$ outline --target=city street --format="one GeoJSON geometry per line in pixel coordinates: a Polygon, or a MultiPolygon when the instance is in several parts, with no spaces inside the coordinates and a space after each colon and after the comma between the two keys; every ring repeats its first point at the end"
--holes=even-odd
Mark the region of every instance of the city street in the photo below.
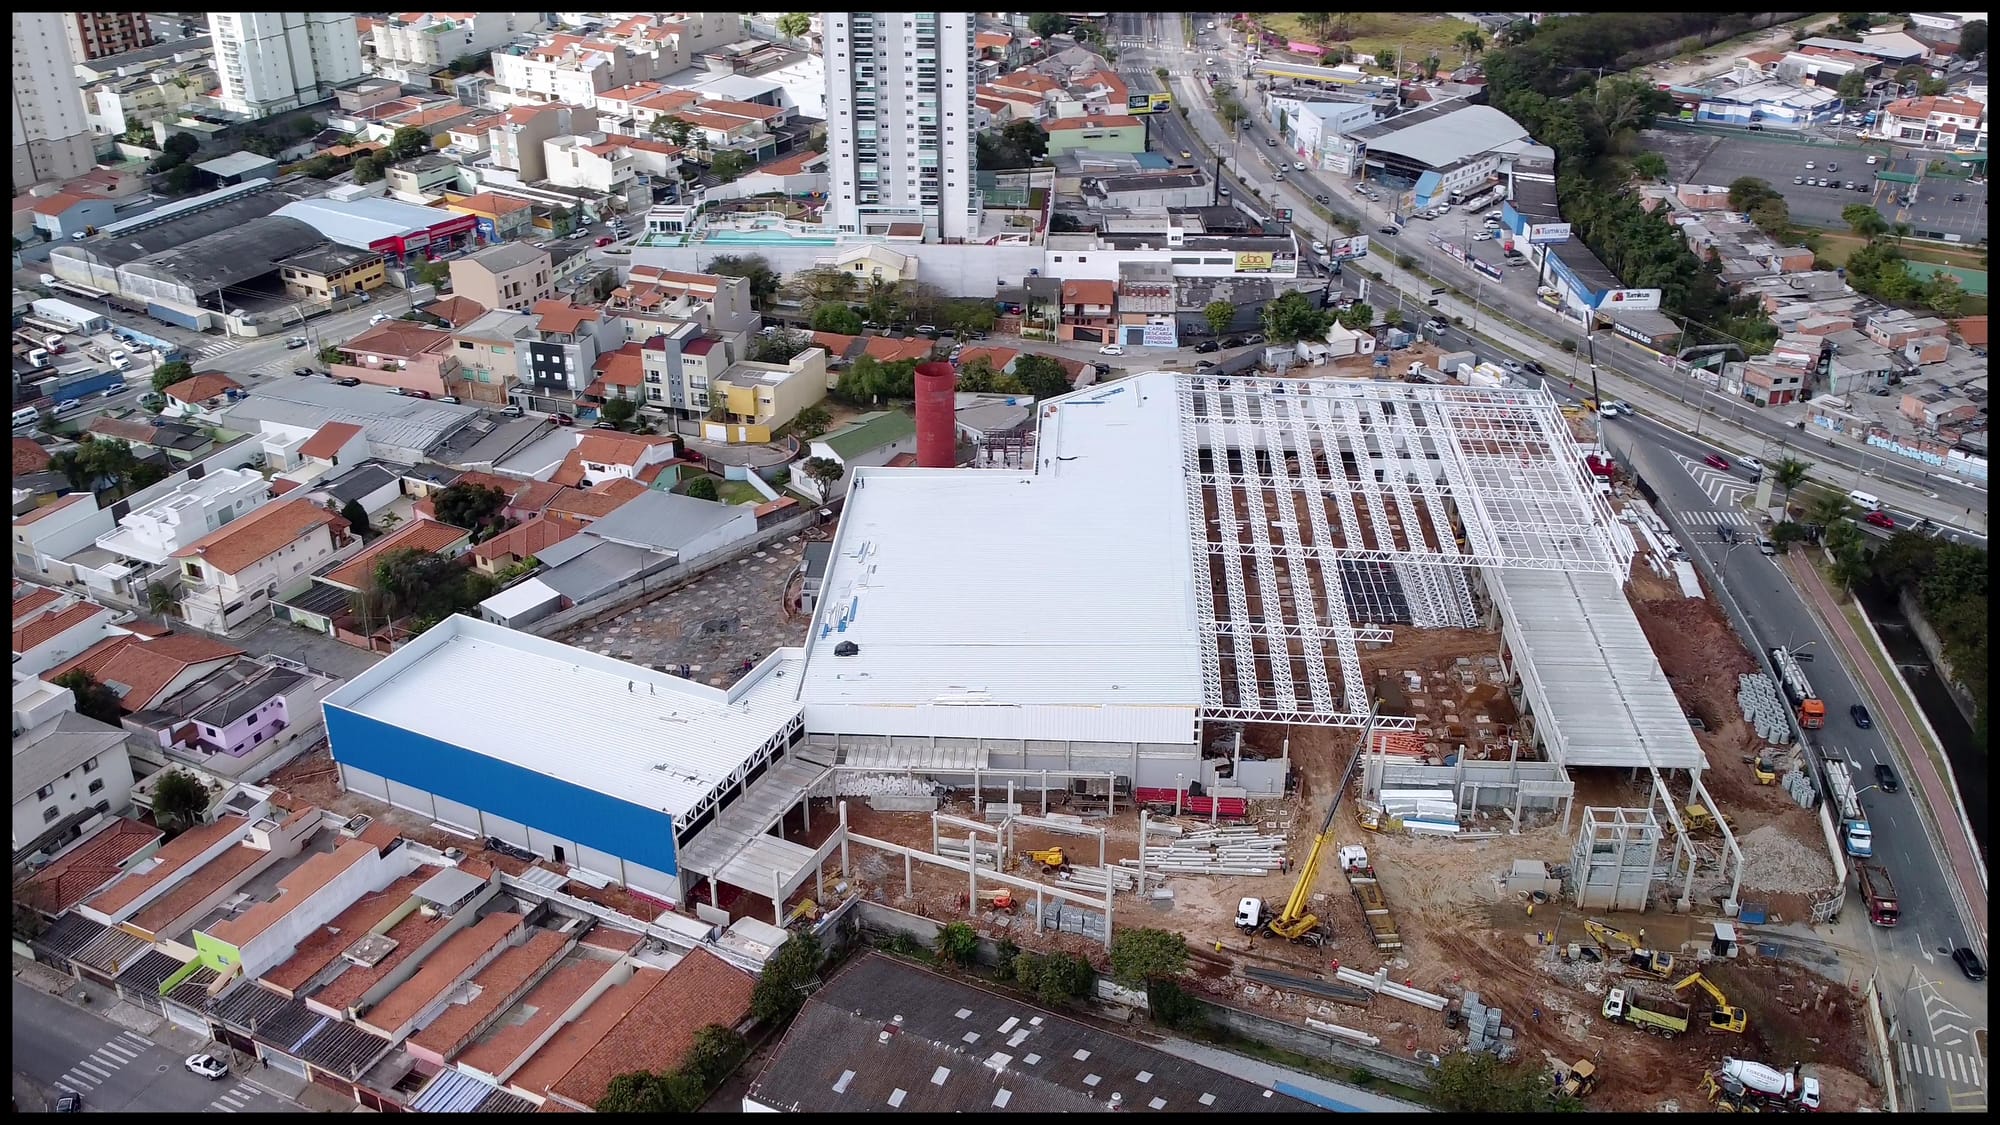
{"type": "MultiPolygon", "coordinates": [[[[1985,1064],[1971,1029],[1984,1026],[1985,986],[1965,981],[1949,958],[1949,949],[1966,944],[1984,950],[1986,895],[1975,874],[1961,870],[1972,854],[1960,820],[1954,816],[1938,830],[1954,840],[1955,864],[1934,843],[1922,809],[1953,809],[1952,797],[1926,759],[1915,764],[1888,739],[1896,699],[1862,691],[1840,649],[1834,646],[1777,558],[1763,555],[1755,548],[1756,526],[1737,505],[1752,487],[1745,476],[1718,473],[1701,462],[1706,446],[1643,417],[1606,421],[1606,443],[1617,458],[1631,465],[1659,495],[1659,507],[1686,549],[1701,552],[1723,578],[1722,596],[1736,605],[1760,648],[1785,646],[1819,657],[1802,667],[1829,712],[1825,728],[1807,735],[1814,756],[1850,761],[1864,811],[1874,831],[1874,860],[1891,872],[1904,921],[1892,930],[1869,925],[1852,891],[1842,927],[1873,950],[1886,1006],[1901,1026],[1898,1065],[1918,1108],[1976,1111],[1985,1108],[1985,1064]],[[1876,763],[1890,763],[1904,783],[1902,793],[1886,793],[1873,782],[1876,763]],[[1878,718],[1875,727],[1860,730],[1849,717],[1850,706],[1865,703],[1878,718]],[[1719,524],[1735,528],[1734,543],[1721,539],[1719,524]]],[[[1916,744],[1906,752],[1924,754],[1916,744]]]]}
{"type": "MultiPolygon", "coordinates": [[[[1592,339],[1604,394],[1629,399],[1648,412],[1675,422],[1696,415],[1685,402],[1706,397],[1712,435],[1744,452],[1797,446],[1814,466],[1813,478],[1845,492],[1857,471],[1867,468],[1875,490],[1891,505],[1985,537],[1986,489],[1863,451],[1851,443],[1808,442],[1798,430],[1730,396],[1689,391],[1689,380],[1667,373],[1657,355],[1607,332],[1592,339]]],[[[1288,174],[1283,184],[1271,184],[1261,159],[1230,159],[1232,191],[1245,181],[1294,211],[1299,232],[1310,238],[1338,237],[1340,233],[1311,211],[1314,194],[1331,194],[1340,210],[1356,215],[1373,242],[1370,257],[1354,264],[1382,273],[1385,281],[1422,303],[1436,283],[1409,274],[1393,263],[1405,253],[1430,275],[1462,290],[1470,286],[1479,300],[1512,323],[1496,323],[1489,311],[1483,318],[1473,303],[1448,293],[1440,296],[1439,313],[1479,324],[1482,336],[1506,343],[1509,354],[1540,361],[1552,371],[1566,370],[1573,361],[1549,345],[1550,340],[1576,337],[1579,329],[1534,298],[1534,270],[1512,270],[1503,284],[1478,284],[1479,274],[1458,265],[1419,234],[1421,222],[1398,236],[1382,236],[1376,229],[1390,218],[1389,209],[1356,197],[1347,179],[1316,172],[1288,174]],[[1530,339],[1513,326],[1527,325],[1539,339],[1530,339]]],[[[1192,147],[1200,158],[1265,150],[1269,126],[1253,117],[1239,146],[1215,117],[1200,80],[1177,77],[1174,92],[1189,116],[1160,115],[1159,148],[1192,147]]],[[[1179,16],[1152,16],[1157,58],[1190,56],[1216,48],[1187,49],[1179,16]]],[[[1223,63],[1240,67],[1241,60],[1233,55],[1223,63]]],[[[1143,61],[1147,70],[1160,62],[1143,61]]]]}
{"type": "MultiPolygon", "coordinates": [[[[181,1065],[187,1053],[129,1030],[15,979],[11,983],[13,1074],[26,1080],[51,1103],[64,1092],[82,1094],[86,1111],[164,1113],[302,1112],[299,1106],[277,1098],[237,1076],[215,1081],[193,1075],[181,1065]]],[[[193,1038],[177,1031],[169,1032],[177,1041],[193,1038]]]]}

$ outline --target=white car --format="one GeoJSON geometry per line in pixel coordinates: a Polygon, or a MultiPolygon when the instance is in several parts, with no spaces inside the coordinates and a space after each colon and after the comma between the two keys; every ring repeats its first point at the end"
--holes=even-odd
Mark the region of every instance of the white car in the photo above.
{"type": "Polygon", "coordinates": [[[1212,56],[1204,59],[1204,66],[1213,67],[1216,63],[1216,61],[1212,56]]]}
{"type": "Polygon", "coordinates": [[[1117,344],[1105,344],[1098,349],[1098,354],[1110,356],[1123,356],[1125,352],[1122,346],[1117,344]]]}
{"type": "Polygon", "coordinates": [[[1494,237],[1491,231],[1481,231],[1471,236],[1471,240],[1477,242],[1481,242],[1490,240],[1494,237]]]}
{"type": "Polygon", "coordinates": [[[204,1054],[196,1054],[188,1057],[184,1062],[184,1067],[191,1073],[213,1080],[220,1080],[229,1076],[229,1069],[225,1064],[211,1056],[204,1054]]]}
{"type": "Polygon", "coordinates": [[[1807,161],[1805,164],[1805,169],[1809,171],[1814,170],[1816,166],[1814,161],[1807,161]]]}
{"type": "Polygon", "coordinates": [[[1871,155],[1866,158],[1866,165],[1873,166],[1878,163],[1878,156],[1871,155]]]}
{"type": "Polygon", "coordinates": [[[1302,161],[1294,163],[1294,170],[1296,171],[1303,172],[1307,170],[1307,165],[1302,161]]]}
{"type": "Polygon", "coordinates": [[[1313,252],[1319,254],[1323,254],[1327,252],[1327,246],[1323,241],[1313,240],[1310,245],[1313,252]]]}
{"type": "Polygon", "coordinates": [[[1519,361],[1509,358],[1501,360],[1501,366],[1508,371],[1512,373],[1518,373],[1523,370],[1523,366],[1519,361]]]}
{"type": "Polygon", "coordinates": [[[379,325],[393,319],[391,315],[386,313],[377,313],[370,317],[369,322],[371,326],[379,325]]]}

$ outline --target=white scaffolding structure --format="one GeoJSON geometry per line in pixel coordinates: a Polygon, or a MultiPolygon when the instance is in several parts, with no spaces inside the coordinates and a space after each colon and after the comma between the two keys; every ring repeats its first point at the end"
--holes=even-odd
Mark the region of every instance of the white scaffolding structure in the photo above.
{"type": "MultiPolygon", "coordinates": [[[[1548,392],[1375,382],[1183,375],[1176,378],[1184,481],[1195,580],[1205,717],[1246,721],[1360,727],[1367,719],[1369,704],[1358,643],[1387,639],[1386,626],[1473,627],[1479,622],[1467,574],[1474,567],[1606,574],[1624,580],[1633,544],[1597,488],[1548,392]]],[[[1385,717],[1378,726],[1412,730],[1414,718],[1385,717]]]]}

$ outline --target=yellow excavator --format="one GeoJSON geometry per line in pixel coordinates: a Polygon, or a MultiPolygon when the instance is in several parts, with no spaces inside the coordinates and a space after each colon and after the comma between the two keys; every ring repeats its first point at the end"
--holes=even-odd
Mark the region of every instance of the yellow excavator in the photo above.
{"type": "Polygon", "coordinates": [[[1266,930],[1274,935],[1295,942],[1316,942],[1322,938],[1321,921],[1308,909],[1318,869],[1324,857],[1334,849],[1334,820],[1341,797],[1347,789],[1354,769],[1360,761],[1362,748],[1369,746],[1379,707],[1379,700],[1371,710],[1353,759],[1330,797],[1325,816],[1307,857],[1300,870],[1298,879],[1283,908],[1265,923],[1266,930]]]}
{"type": "Polygon", "coordinates": [[[1715,1007],[1709,1012],[1707,1025],[1710,1030],[1741,1034],[1745,1031],[1747,1024],[1747,1015],[1742,1008],[1730,1005],[1724,993],[1701,973],[1697,971],[1675,984],[1672,989],[1677,993],[1697,984],[1708,993],[1715,1007]]]}
{"type": "Polygon", "coordinates": [[[1062,847],[1053,847],[1045,850],[1029,850],[1024,857],[1041,864],[1045,872],[1058,872],[1067,870],[1072,866],[1062,847]]]}
{"type": "Polygon", "coordinates": [[[1650,975],[1664,979],[1671,975],[1675,964],[1673,955],[1645,949],[1643,939],[1593,920],[1585,920],[1584,926],[1587,933],[1607,950],[1622,944],[1628,952],[1628,964],[1650,975]]]}

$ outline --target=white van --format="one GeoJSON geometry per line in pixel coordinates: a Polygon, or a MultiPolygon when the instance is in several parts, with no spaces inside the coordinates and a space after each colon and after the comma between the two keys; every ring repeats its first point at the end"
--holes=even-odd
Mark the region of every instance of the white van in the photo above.
{"type": "Polygon", "coordinates": [[[17,428],[34,425],[41,420],[41,415],[39,410],[33,407],[24,407],[14,410],[12,417],[12,427],[17,428]]]}
{"type": "Polygon", "coordinates": [[[1880,500],[1871,494],[1857,490],[1847,492],[1847,498],[1853,503],[1865,511],[1871,512],[1880,510],[1881,504],[1880,500]]]}

